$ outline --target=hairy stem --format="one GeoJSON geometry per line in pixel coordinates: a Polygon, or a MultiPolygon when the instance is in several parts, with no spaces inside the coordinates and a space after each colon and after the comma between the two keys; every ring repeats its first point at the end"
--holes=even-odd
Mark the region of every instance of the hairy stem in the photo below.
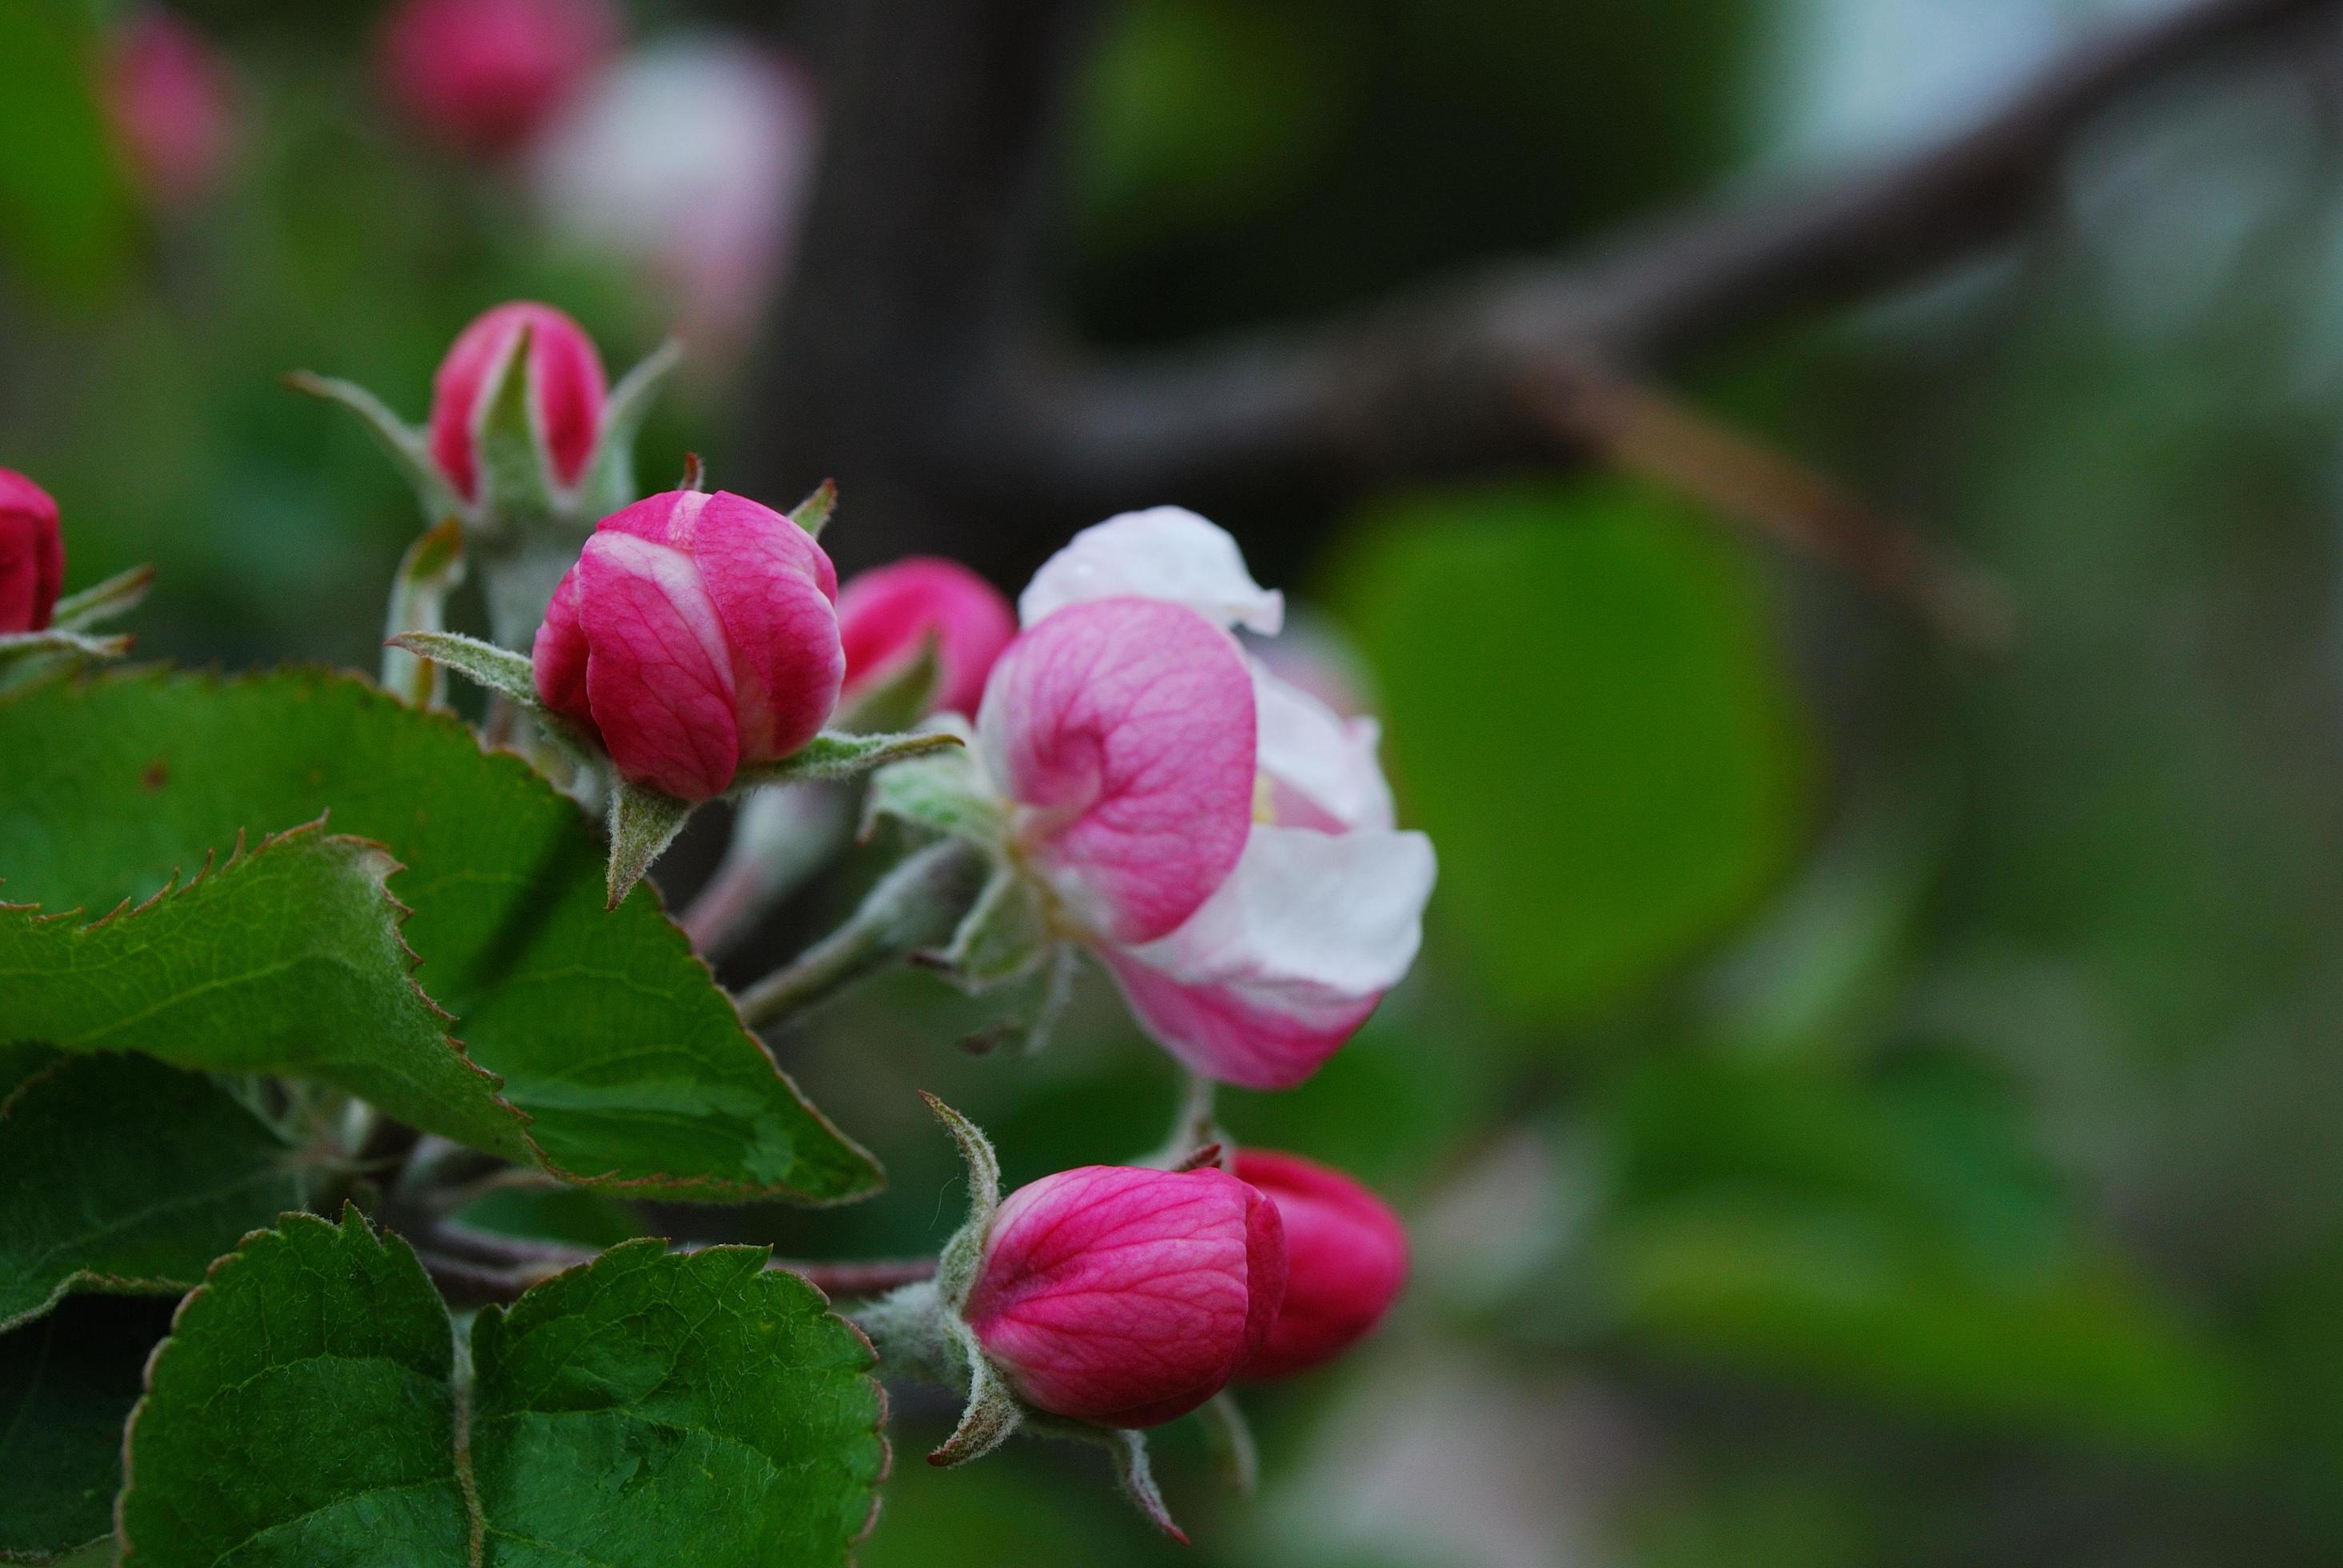
{"type": "Polygon", "coordinates": [[[980,889],[984,869],[983,856],[971,846],[946,839],[925,847],[903,859],[880,880],[849,920],[782,969],[749,986],[737,999],[741,1017],[751,1028],[761,1029],[791,1018],[911,952],[946,941],[980,889]]]}

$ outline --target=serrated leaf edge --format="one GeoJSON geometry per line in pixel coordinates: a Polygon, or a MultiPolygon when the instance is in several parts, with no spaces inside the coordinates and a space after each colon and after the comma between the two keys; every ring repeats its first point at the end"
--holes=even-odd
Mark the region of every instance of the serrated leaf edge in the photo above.
{"type": "MultiPolygon", "coordinates": [[[[800,1108],[849,1154],[860,1160],[870,1173],[868,1184],[835,1196],[816,1197],[787,1185],[759,1184],[705,1176],[677,1176],[659,1171],[623,1180],[608,1171],[597,1175],[572,1171],[554,1161],[523,1126],[523,1135],[541,1169],[571,1184],[609,1191],[658,1191],[694,1188],[728,1194],[718,1201],[785,1198],[795,1207],[821,1210],[862,1201],[885,1190],[885,1172],[880,1161],[806,1096],[739,1012],[737,1000],[719,983],[713,969],[675,921],[655,883],[649,886],[650,901],[676,946],[699,968],[713,990],[731,1005],[734,1022],[800,1108]]],[[[231,674],[214,668],[183,670],[162,665],[139,665],[87,672],[69,684],[76,689],[136,682],[199,685],[223,689],[294,676],[320,687],[346,686],[403,714],[409,721],[446,726],[465,736],[493,764],[550,791],[551,788],[522,755],[508,747],[492,745],[450,712],[413,710],[363,674],[308,663],[231,674]]],[[[34,694],[13,691],[0,695],[0,706],[34,694]]]]}

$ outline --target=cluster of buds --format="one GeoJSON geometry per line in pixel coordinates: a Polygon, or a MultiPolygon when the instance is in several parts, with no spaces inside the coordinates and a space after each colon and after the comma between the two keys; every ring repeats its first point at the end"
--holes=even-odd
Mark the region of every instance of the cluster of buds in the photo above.
{"type": "Polygon", "coordinates": [[[59,508],[46,491],[23,474],[0,467],[0,690],[126,653],[133,640],[126,635],[97,635],[91,628],[132,608],[146,596],[153,570],[141,566],[70,596],[60,597],[65,573],[65,556],[59,508]]]}
{"type": "Polygon", "coordinates": [[[1233,1431],[1242,1431],[1222,1393],[1236,1380],[1271,1380],[1316,1366],[1346,1350],[1376,1326],[1405,1282],[1408,1243],[1397,1218],[1373,1194],[1345,1175],[1290,1154],[1248,1151],[1226,1171],[1205,1158],[1176,1169],[1098,1165],[1057,1172],[1001,1197],[997,1161],[981,1131],[930,1096],[968,1164],[970,1211],[943,1251],[935,1278],[906,1287],[855,1313],[889,1366],[920,1372],[965,1390],[968,1402],[953,1432],[928,1459],[950,1466],[981,1456],[1021,1429],[1098,1442],[1113,1453],[1124,1488],[1159,1526],[1182,1540],[1151,1478],[1143,1432],[1214,1402],[1233,1431]]]}
{"type": "Polygon", "coordinates": [[[916,957],[974,992],[1019,986],[1039,993],[1028,1035],[1044,1035],[1076,954],[1090,953],[1110,972],[1141,1026],[1187,1070],[1192,1092],[1171,1146],[1151,1163],[1063,1171],[1002,1198],[992,1149],[973,1125],[936,1103],[969,1164],[972,1209],[933,1275],[857,1312],[889,1364],[964,1390],[967,1412],[935,1462],[970,1460],[1025,1427],[1105,1442],[1141,1505],[1176,1534],[1148,1475],[1143,1430],[1206,1407],[1243,1449],[1228,1385],[1314,1367],[1371,1330],[1402,1288],[1406,1237],[1384,1204],[1343,1174],[1286,1153],[1231,1150],[1211,1120],[1215,1082],[1282,1090],[1305,1080],[1353,1033],[1413,963],[1435,869],[1429,842],[1396,827],[1373,722],[1276,673],[1236,635],[1276,636],[1284,603],[1253,580],[1232,538],[1195,514],[1170,507],[1121,516],[1080,533],[1037,573],[1015,606],[955,562],[914,558],[840,584],[820,538],[837,502],[828,484],[789,513],[698,482],[637,500],[627,450],[660,361],[607,392],[598,353],[574,323],[546,306],[510,305],[468,327],[440,367],[428,426],[410,431],[353,387],[308,383],[366,415],[437,518],[402,568],[391,616],[399,677],[453,668],[534,717],[580,797],[608,796],[614,905],[702,801],[745,797],[714,918],[686,917],[702,945],[778,885],[759,866],[782,840],[840,847],[806,805],[863,784],[865,818],[902,823],[913,846],[841,932],[739,999],[744,1018],[764,1023],[809,999],[791,975],[846,976],[868,955],[916,957]],[[496,642],[448,635],[437,617],[470,541],[481,546],[496,642]]]}

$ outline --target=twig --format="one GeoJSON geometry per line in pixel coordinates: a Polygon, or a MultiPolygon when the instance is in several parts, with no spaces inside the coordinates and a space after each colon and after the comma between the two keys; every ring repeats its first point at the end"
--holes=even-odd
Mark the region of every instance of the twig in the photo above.
{"type": "Polygon", "coordinates": [[[1030,516],[1040,498],[1079,509],[1252,485],[1305,485],[1336,495],[1400,477],[1449,473],[1539,456],[1547,445],[1538,419],[1516,396],[1524,377],[1558,360],[1649,369],[1793,317],[1875,297],[2012,238],[2032,220],[2071,146],[2101,113],[2227,53],[2298,43],[2311,25],[2343,15],[2343,0],[2205,0],[2082,46],[1972,129],[1917,155],[1818,190],[1765,200],[1705,204],[1561,256],[1438,284],[1353,318],[1121,359],[1082,358],[1038,343],[967,382],[952,457],[973,487],[1020,499],[1030,516]]]}
{"type": "Polygon", "coordinates": [[[1556,366],[1526,380],[1522,396],[1562,439],[1632,472],[1654,479],[1764,532],[1839,566],[1866,588],[1911,608],[1948,642],[1976,653],[2006,652],[2014,635],[2014,610],[2001,585],[1935,547],[1908,524],[1878,513],[1822,472],[1737,431],[1654,388],[1589,366],[1556,366]]]}
{"type": "MultiPolygon", "coordinates": [[[[417,1255],[445,1293],[468,1303],[509,1302],[541,1282],[598,1256],[592,1249],[495,1235],[458,1226],[442,1225],[427,1228],[417,1241],[417,1255]]],[[[770,1260],[768,1269],[795,1273],[834,1299],[874,1295],[932,1276],[936,1260],[930,1257],[854,1261],[770,1260]]],[[[706,1244],[686,1244],[670,1250],[689,1253],[706,1244]]]]}

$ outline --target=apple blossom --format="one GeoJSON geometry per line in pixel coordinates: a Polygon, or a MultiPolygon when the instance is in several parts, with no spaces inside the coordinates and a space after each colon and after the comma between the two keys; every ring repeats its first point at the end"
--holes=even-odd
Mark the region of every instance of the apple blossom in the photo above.
{"type": "Polygon", "coordinates": [[[457,494],[468,502],[479,500],[484,469],[482,437],[500,375],[524,332],[528,336],[525,379],[532,425],[548,471],[548,490],[573,489],[581,482],[598,451],[608,392],[606,374],[595,343],[569,316],[551,307],[526,301],[492,307],[458,334],[437,372],[427,432],[430,454],[457,494]]]}
{"type": "Polygon", "coordinates": [[[553,593],[532,650],[535,689],[544,707],[582,727],[607,750],[622,779],[689,802],[723,794],[742,765],[778,760],[812,741],[835,707],[845,667],[834,607],[836,578],[829,557],[803,528],[778,512],[733,494],[672,491],[649,498],[602,520],[553,593]]]}
{"type": "Polygon", "coordinates": [[[161,9],[141,8],[116,25],[107,38],[104,65],[103,100],[135,179],[151,198],[163,206],[180,206],[202,197],[216,184],[235,137],[235,113],[226,70],[207,40],[186,22],[161,9]]]}
{"type": "Polygon", "coordinates": [[[48,627],[62,586],[65,560],[58,508],[47,493],[21,473],[0,467],[0,635],[38,631],[48,627]]]}
{"type": "Polygon", "coordinates": [[[1273,636],[1282,620],[1282,598],[1252,581],[1232,538],[1192,512],[1166,508],[1120,517],[1083,531],[1039,571],[1019,602],[1025,628],[995,664],[976,720],[974,756],[881,776],[873,808],[980,844],[995,856],[996,878],[935,962],[974,990],[1028,975],[1066,942],[1087,948],[1108,968],[1147,1032],[1200,1076],[1255,1089],[1282,1089],[1303,1081],[1359,1027],[1413,962],[1435,868],[1428,839],[1397,829],[1372,719],[1346,719],[1246,657],[1231,628],[1273,636]]]}
{"type": "Polygon", "coordinates": [[[1287,1287],[1281,1310],[1265,1341],[1242,1369],[1247,1377],[1274,1378],[1318,1365],[1346,1349],[1376,1326],[1404,1282],[1408,1268],[1408,1240],[1398,1220],[1374,1194],[1342,1171],[1290,1154],[1250,1148],[1236,1154],[1232,1173],[1275,1202],[1288,1243],[1287,1287]]]}
{"type": "Polygon", "coordinates": [[[608,54],[617,34],[616,15],[604,0],[407,0],[386,23],[381,40],[381,69],[387,91],[402,109],[447,145],[475,156],[501,156],[527,145],[579,89],[608,54]]]}
{"type": "Polygon", "coordinates": [[[994,661],[1017,633],[1015,616],[1004,597],[980,576],[959,563],[938,558],[913,558],[858,574],[840,588],[837,611],[846,659],[846,692],[850,697],[885,680],[914,658],[929,638],[935,638],[939,666],[937,688],[930,706],[934,710],[974,713],[994,661]]]}
{"type": "Polygon", "coordinates": [[[1285,1245],[1277,1206],[1252,1187],[1214,1169],[1178,1171],[1093,1165],[1053,1174],[1011,1193],[990,1219],[972,1287],[960,1312],[982,1352],[1021,1399],[1043,1412],[1108,1426],[1145,1427],[1170,1421],[1212,1398],[1264,1343],[1284,1292],[1285,1245]]]}

